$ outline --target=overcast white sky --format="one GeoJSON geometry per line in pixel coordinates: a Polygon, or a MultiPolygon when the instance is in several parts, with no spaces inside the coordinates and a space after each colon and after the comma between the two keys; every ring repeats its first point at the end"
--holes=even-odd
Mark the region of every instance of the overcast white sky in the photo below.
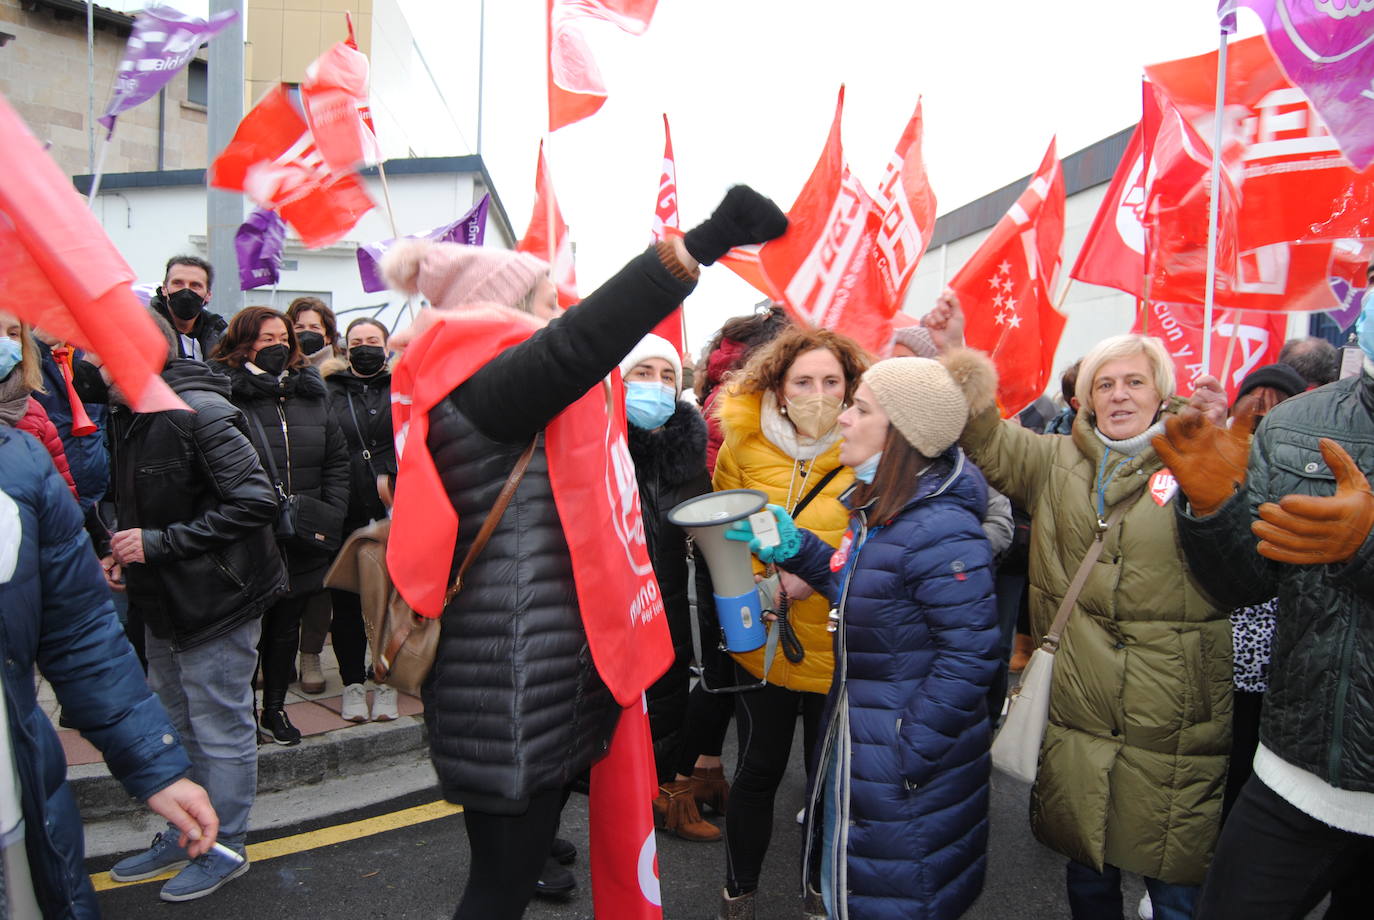
{"type": "MultiPolygon", "coordinates": [[[[849,164],[871,191],[916,102],[923,95],[926,126],[924,153],[941,214],[1031,172],[1055,133],[1062,157],[1138,121],[1142,66],[1213,50],[1218,42],[1214,0],[663,0],[647,33],[637,38],[604,24],[586,30],[610,94],[602,111],[551,136],[547,149],[560,205],[576,240],[579,289],[587,294],[647,242],[661,166],[663,111],[670,117],[678,170],[679,202],[684,229],[705,218],[729,185],[746,181],[788,208],[818,157],[841,83],[847,84],[844,141],[849,164]]],[[[546,127],[544,0],[488,0],[485,6],[482,154],[518,234],[523,232],[533,204],[536,150],[546,127]]],[[[476,144],[478,0],[398,0],[471,148],[476,144]]],[[[745,312],[761,297],[723,268],[707,272],[688,309],[689,344],[695,349],[727,317],[745,312]]],[[[1242,35],[1259,31],[1249,11],[1242,13],[1242,35]]],[[[205,0],[168,0],[189,10],[205,0]]]]}

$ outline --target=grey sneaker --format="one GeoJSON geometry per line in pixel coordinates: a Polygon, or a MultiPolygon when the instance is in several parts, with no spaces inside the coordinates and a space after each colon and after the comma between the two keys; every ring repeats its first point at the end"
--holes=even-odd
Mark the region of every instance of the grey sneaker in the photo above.
{"type": "Polygon", "coordinates": [[[110,869],[110,877],[117,882],[132,882],[154,877],[166,871],[183,868],[188,864],[189,858],[185,850],[179,843],[179,832],[170,830],[156,834],[148,850],[121,860],[110,869]]]}
{"type": "Polygon", "coordinates": [[[162,887],[160,894],[162,900],[172,902],[190,901],[212,894],[227,882],[248,872],[250,864],[245,856],[241,862],[235,862],[214,849],[193,861],[162,887]]]}

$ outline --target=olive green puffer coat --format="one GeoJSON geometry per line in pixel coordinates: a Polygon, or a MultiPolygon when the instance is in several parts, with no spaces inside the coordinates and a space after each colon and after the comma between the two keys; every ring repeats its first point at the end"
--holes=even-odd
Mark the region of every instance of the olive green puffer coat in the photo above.
{"type": "MultiPolygon", "coordinates": [[[[1053,672],[1049,719],[1031,804],[1032,829],[1039,840],[1062,854],[1099,869],[1107,864],[1173,884],[1201,884],[1215,844],[1230,742],[1232,654],[1228,614],[1205,598],[1189,573],[1177,540],[1173,495],[1164,494],[1170,480],[1153,448],[1117,466],[1119,453],[1107,457],[1106,513],[1120,502],[1132,502],[1121,523],[1105,535],[1106,547],[1084,586],[1064,632],[1053,672]]],[[[1081,411],[1070,436],[1036,434],[1000,417],[992,407],[972,417],[960,442],[994,486],[1032,514],[1029,571],[1032,628],[1037,636],[1047,633],[1059,605],[1097,530],[1095,483],[1106,449],[1081,411]]]]}

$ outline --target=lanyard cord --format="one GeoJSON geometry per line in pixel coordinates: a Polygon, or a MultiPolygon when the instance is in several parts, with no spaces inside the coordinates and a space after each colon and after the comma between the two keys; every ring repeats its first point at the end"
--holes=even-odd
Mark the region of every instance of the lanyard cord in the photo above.
{"type": "Polygon", "coordinates": [[[1099,529],[1105,526],[1106,509],[1105,504],[1105,493],[1107,485],[1115,476],[1118,470],[1133,458],[1127,456],[1113,466],[1109,473],[1106,469],[1107,460],[1111,449],[1105,449],[1099,467],[1095,486],[1097,515],[1099,529]]]}

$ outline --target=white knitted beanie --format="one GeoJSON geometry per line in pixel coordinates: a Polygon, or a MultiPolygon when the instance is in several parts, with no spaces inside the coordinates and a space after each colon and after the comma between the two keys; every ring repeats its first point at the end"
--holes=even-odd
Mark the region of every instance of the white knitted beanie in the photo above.
{"type": "Polygon", "coordinates": [[[932,359],[912,357],[899,357],[879,361],[866,371],[863,378],[892,424],[917,451],[927,458],[938,457],[959,439],[969,415],[968,404],[963,391],[941,362],[932,359]]]}
{"type": "Polygon", "coordinates": [[[676,349],[668,340],[651,333],[641,339],[619,364],[623,376],[638,364],[650,358],[660,358],[669,362],[674,369],[676,384],[676,395],[681,396],[683,385],[683,376],[681,358],[676,349]]]}

